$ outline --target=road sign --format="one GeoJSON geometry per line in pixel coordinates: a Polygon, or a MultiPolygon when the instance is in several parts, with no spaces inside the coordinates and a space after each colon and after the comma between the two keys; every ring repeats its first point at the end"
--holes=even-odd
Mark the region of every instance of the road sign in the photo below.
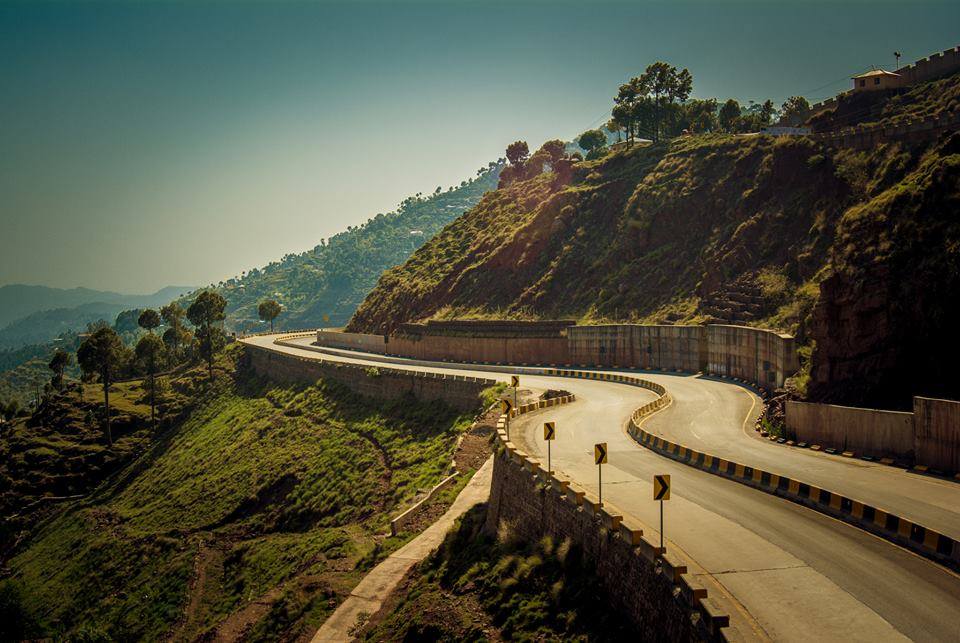
{"type": "Polygon", "coordinates": [[[670,499],[670,475],[655,475],[654,478],[653,491],[655,500],[665,501],[670,499]]]}
{"type": "Polygon", "coordinates": [[[663,502],[670,499],[670,490],[671,484],[670,479],[670,475],[666,474],[654,475],[653,488],[654,501],[659,501],[660,509],[660,549],[664,552],[664,525],[663,502]]]}
{"type": "Polygon", "coordinates": [[[599,443],[595,445],[595,463],[598,465],[605,464],[608,462],[607,453],[607,443],[599,443]]]}
{"type": "Polygon", "coordinates": [[[550,441],[555,439],[555,422],[546,422],[543,427],[544,429],[544,440],[550,441]]]}
{"type": "Polygon", "coordinates": [[[548,466],[547,468],[548,476],[552,474],[552,465],[551,442],[556,438],[555,426],[555,422],[545,422],[543,427],[544,429],[544,438],[547,442],[548,452],[548,466]]]}
{"type": "Polygon", "coordinates": [[[510,412],[513,408],[513,404],[510,400],[506,399],[501,400],[502,413],[507,415],[509,417],[510,412]]]}
{"type": "Polygon", "coordinates": [[[595,446],[595,450],[594,454],[596,463],[598,467],[598,494],[599,506],[603,507],[602,498],[602,464],[607,463],[607,443],[597,443],[595,446]]]}
{"type": "Polygon", "coordinates": [[[520,382],[520,380],[519,376],[515,375],[511,376],[511,386],[515,388],[519,386],[520,382]]]}

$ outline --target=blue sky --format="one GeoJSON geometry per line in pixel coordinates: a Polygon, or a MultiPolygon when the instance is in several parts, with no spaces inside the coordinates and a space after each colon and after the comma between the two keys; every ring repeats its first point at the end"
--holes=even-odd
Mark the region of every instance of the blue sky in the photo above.
{"type": "Polygon", "coordinates": [[[960,43],[960,3],[926,2],[502,2],[463,0],[455,2],[163,2],[3,3],[0,19],[0,284],[21,282],[145,292],[170,284],[201,285],[315,246],[319,240],[395,207],[406,195],[459,183],[520,137],[534,146],[549,138],[570,138],[605,119],[617,86],[658,59],[691,69],[695,96],[777,101],[798,93],[815,101],[848,87],[850,75],[874,65],[892,67],[894,48],[908,61],[960,43]]]}

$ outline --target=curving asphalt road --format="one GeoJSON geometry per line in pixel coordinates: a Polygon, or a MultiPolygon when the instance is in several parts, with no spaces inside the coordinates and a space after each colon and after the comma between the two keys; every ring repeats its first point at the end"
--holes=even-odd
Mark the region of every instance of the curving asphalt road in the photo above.
{"type": "MultiPolygon", "coordinates": [[[[731,615],[731,623],[743,637],[792,641],[827,640],[960,640],[960,575],[861,530],[791,502],[666,459],[638,445],[624,431],[632,410],[652,399],[650,391],[611,382],[524,375],[521,384],[528,389],[565,389],[577,394],[577,403],[536,412],[515,420],[511,435],[528,453],[546,459],[539,426],[547,419],[557,422],[558,437],[552,447],[553,469],[596,492],[596,467],[591,463],[594,442],[608,442],[610,463],[604,469],[604,503],[642,523],[651,540],[658,538],[658,506],[652,499],[652,475],[666,473],[672,476],[673,496],[666,506],[666,546],[687,559],[690,572],[699,575],[711,594],[731,615]]],[[[721,380],[692,376],[650,373],[643,376],[666,386],[675,402],[646,420],[645,428],[695,448],[785,474],[868,501],[924,523],[925,517],[956,530],[960,502],[949,503],[953,483],[917,476],[890,468],[786,448],[753,438],[752,424],[759,410],[759,400],[745,388],[721,380]],[[914,509],[922,515],[901,509],[895,502],[914,509]],[[933,499],[912,503],[926,494],[933,499]]],[[[320,359],[365,364],[383,363],[384,357],[341,351],[320,353],[308,337],[285,346],[273,345],[274,335],[243,340],[272,350],[320,359]]],[[[483,376],[504,380],[509,376],[476,368],[389,358],[409,369],[483,376]]]]}

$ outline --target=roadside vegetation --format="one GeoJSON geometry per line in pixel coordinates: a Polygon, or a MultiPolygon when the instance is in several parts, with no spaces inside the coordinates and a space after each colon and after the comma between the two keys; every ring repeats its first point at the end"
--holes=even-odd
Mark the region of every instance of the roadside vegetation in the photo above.
{"type": "Polygon", "coordinates": [[[356,395],[340,385],[321,381],[314,386],[281,386],[258,378],[244,368],[240,347],[230,347],[216,357],[212,382],[206,365],[197,365],[170,377],[159,404],[186,402],[177,419],[153,431],[145,382],[114,385],[115,410],[138,420],[114,425],[118,429],[112,449],[86,432],[50,431],[39,417],[34,427],[22,423],[5,441],[4,476],[32,476],[42,471],[55,484],[102,461],[111,473],[98,487],[92,478],[83,497],[71,501],[9,546],[5,560],[20,616],[46,636],[104,636],[117,640],[172,638],[185,640],[218,632],[227,638],[252,629],[264,638],[307,632],[321,623],[369,568],[409,537],[387,538],[389,518],[448,473],[455,441],[472,420],[439,403],[424,404],[410,398],[386,404],[356,395]]]}

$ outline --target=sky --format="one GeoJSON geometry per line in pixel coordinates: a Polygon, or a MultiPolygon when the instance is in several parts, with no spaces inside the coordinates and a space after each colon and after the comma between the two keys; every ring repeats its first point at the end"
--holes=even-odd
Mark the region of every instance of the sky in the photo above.
{"type": "Polygon", "coordinates": [[[606,120],[618,86],[658,59],[692,71],[695,96],[779,102],[797,93],[814,102],[848,88],[850,76],[873,66],[894,67],[893,50],[903,52],[903,63],[960,44],[960,2],[832,2],[824,0],[672,2],[422,1],[416,2],[140,2],[0,2],[0,284],[25,283],[146,293],[168,285],[201,286],[316,246],[320,240],[397,206],[408,195],[458,184],[501,155],[507,143],[523,138],[533,149],[548,138],[568,139],[606,120]]]}

